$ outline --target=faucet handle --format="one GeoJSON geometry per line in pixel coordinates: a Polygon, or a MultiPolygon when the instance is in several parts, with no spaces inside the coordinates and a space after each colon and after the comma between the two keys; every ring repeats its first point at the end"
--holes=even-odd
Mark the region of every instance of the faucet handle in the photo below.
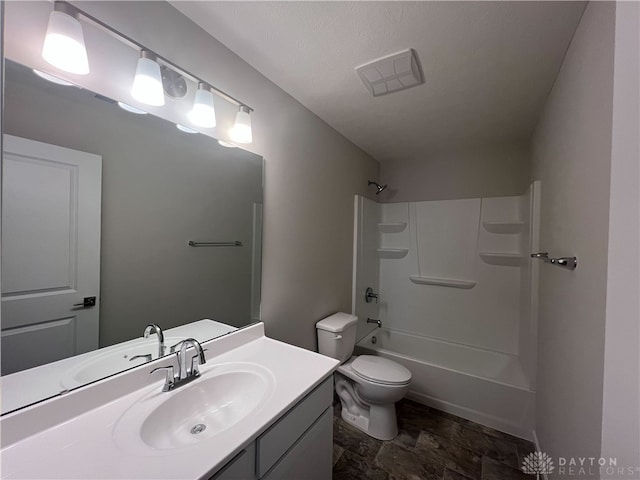
{"type": "MultiPolygon", "coordinates": [[[[195,375],[199,375],[199,368],[197,368],[205,363],[206,363],[206,358],[204,362],[202,361],[203,359],[198,352],[196,355],[192,356],[191,361],[191,372],[195,374],[195,375]]],[[[203,347],[202,351],[203,355],[208,349],[203,347]]]]}
{"type": "Polygon", "coordinates": [[[162,391],[165,392],[172,390],[175,385],[175,376],[174,369],[173,365],[170,365],[162,367],[158,367],[149,372],[151,374],[161,370],[166,370],[166,374],[165,383],[163,387],[162,391]]]}
{"type": "Polygon", "coordinates": [[[195,354],[197,355],[192,356],[191,361],[190,371],[190,375],[196,376],[196,377],[200,375],[199,368],[198,368],[200,364],[199,358],[199,354],[195,354]]]}
{"type": "Polygon", "coordinates": [[[152,359],[152,354],[137,354],[139,355],[135,355],[129,358],[129,361],[132,361],[140,359],[145,359],[145,361],[150,362],[152,359]]]}
{"type": "Polygon", "coordinates": [[[370,303],[374,298],[377,305],[378,301],[379,295],[375,293],[371,287],[367,287],[366,291],[365,292],[365,299],[366,303],[370,303]]]}

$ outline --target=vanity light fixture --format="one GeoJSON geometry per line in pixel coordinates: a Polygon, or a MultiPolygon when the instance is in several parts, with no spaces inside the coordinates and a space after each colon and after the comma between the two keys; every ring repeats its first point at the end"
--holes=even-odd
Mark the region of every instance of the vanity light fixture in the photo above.
{"type": "Polygon", "coordinates": [[[251,119],[250,115],[251,109],[244,105],[240,105],[239,110],[236,115],[235,123],[230,132],[230,135],[233,141],[243,144],[248,144],[252,142],[252,138],[251,119]]]}
{"type": "MultiPolygon", "coordinates": [[[[81,21],[107,34],[140,54],[131,90],[132,97],[142,104],[158,107],[165,106],[165,94],[176,101],[186,96],[190,85],[198,84],[192,109],[187,115],[190,122],[201,128],[215,128],[216,122],[214,96],[239,107],[230,135],[234,145],[252,143],[251,114],[253,109],[244,103],[169,60],[151,51],[139,42],[79,8],[63,0],[55,0],[43,48],[42,55],[45,60],[60,69],[74,74],[89,74],[89,68],[81,21]]],[[[144,113],[141,109],[120,103],[120,107],[134,113],[144,113]]],[[[188,131],[193,129],[180,125],[188,131]]]]}
{"type": "Polygon", "coordinates": [[[123,102],[118,101],[117,104],[120,108],[128,112],[141,115],[145,115],[148,113],[147,112],[143,110],[123,102]]]}
{"type": "Polygon", "coordinates": [[[162,107],[165,102],[160,66],[157,62],[157,56],[152,52],[145,49],[141,50],[131,92],[133,97],[142,103],[152,106],[162,107]]]}
{"type": "Polygon", "coordinates": [[[227,148],[237,148],[237,146],[232,143],[224,141],[225,140],[218,140],[219,145],[220,145],[227,148]]]}
{"type": "Polygon", "coordinates": [[[213,96],[210,85],[199,81],[192,109],[188,115],[190,121],[195,125],[204,128],[214,128],[216,124],[215,112],[213,96]]]}
{"type": "Polygon", "coordinates": [[[180,124],[176,124],[176,128],[181,131],[186,133],[193,134],[200,133],[196,130],[180,124]]]}
{"type": "Polygon", "coordinates": [[[48,81],[59,85],[66,86],[73,86],[79,88],[81,88],[73,83],[55,76],[42,71],[35,69],[31,70],[38,76],[48,81]]]}
{"type": "Polygon", "coordinates": [[[56,1],[49,18],[48,26],[42,51],[42,57],[50,64],[62,70],[73,74],[84,75],[90,72],[84,40],[83,31],[76,10],[70,5],[64,2],[56,1]]]}

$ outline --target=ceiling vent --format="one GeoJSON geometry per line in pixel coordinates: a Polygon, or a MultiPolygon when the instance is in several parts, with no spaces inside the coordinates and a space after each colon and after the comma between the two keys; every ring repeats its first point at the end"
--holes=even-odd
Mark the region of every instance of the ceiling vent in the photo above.
{"type": "Polygon", "coordinates": [[[416,53],[412,48],[407,50],[391,55],[382,58],[356,68],[357,72],[365,86],[374,97],[380,96],[399,91],[424,83],[424,81],[416,53]]]}

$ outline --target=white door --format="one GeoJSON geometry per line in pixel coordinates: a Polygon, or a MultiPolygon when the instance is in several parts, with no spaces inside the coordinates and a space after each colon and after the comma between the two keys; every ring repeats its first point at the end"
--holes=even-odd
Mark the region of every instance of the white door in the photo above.
{"type": "Polygon", "coordinates": [[[2,375],[37,366],[98,348],[101,196],[101,157],[96,155],[4,134],[2,182],[2,297],[1,361],[2,375]],[[73,306],[83,303],[85,297],[96,297],[95,307],[73,306]]]}

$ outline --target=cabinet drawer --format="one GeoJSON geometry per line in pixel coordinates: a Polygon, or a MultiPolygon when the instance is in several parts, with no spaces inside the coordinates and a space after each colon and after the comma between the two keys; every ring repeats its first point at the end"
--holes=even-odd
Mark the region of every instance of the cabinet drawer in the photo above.
{"type": "Polygon", "coordinates": [[[333,395],[333,377],[331,376],[309,394],[287,413],[275,424],[261,436],[257,440],[257,457],[256,470],[258,478],[261,478],[298,439],[318,418],[332,403],[333,395]]]}

